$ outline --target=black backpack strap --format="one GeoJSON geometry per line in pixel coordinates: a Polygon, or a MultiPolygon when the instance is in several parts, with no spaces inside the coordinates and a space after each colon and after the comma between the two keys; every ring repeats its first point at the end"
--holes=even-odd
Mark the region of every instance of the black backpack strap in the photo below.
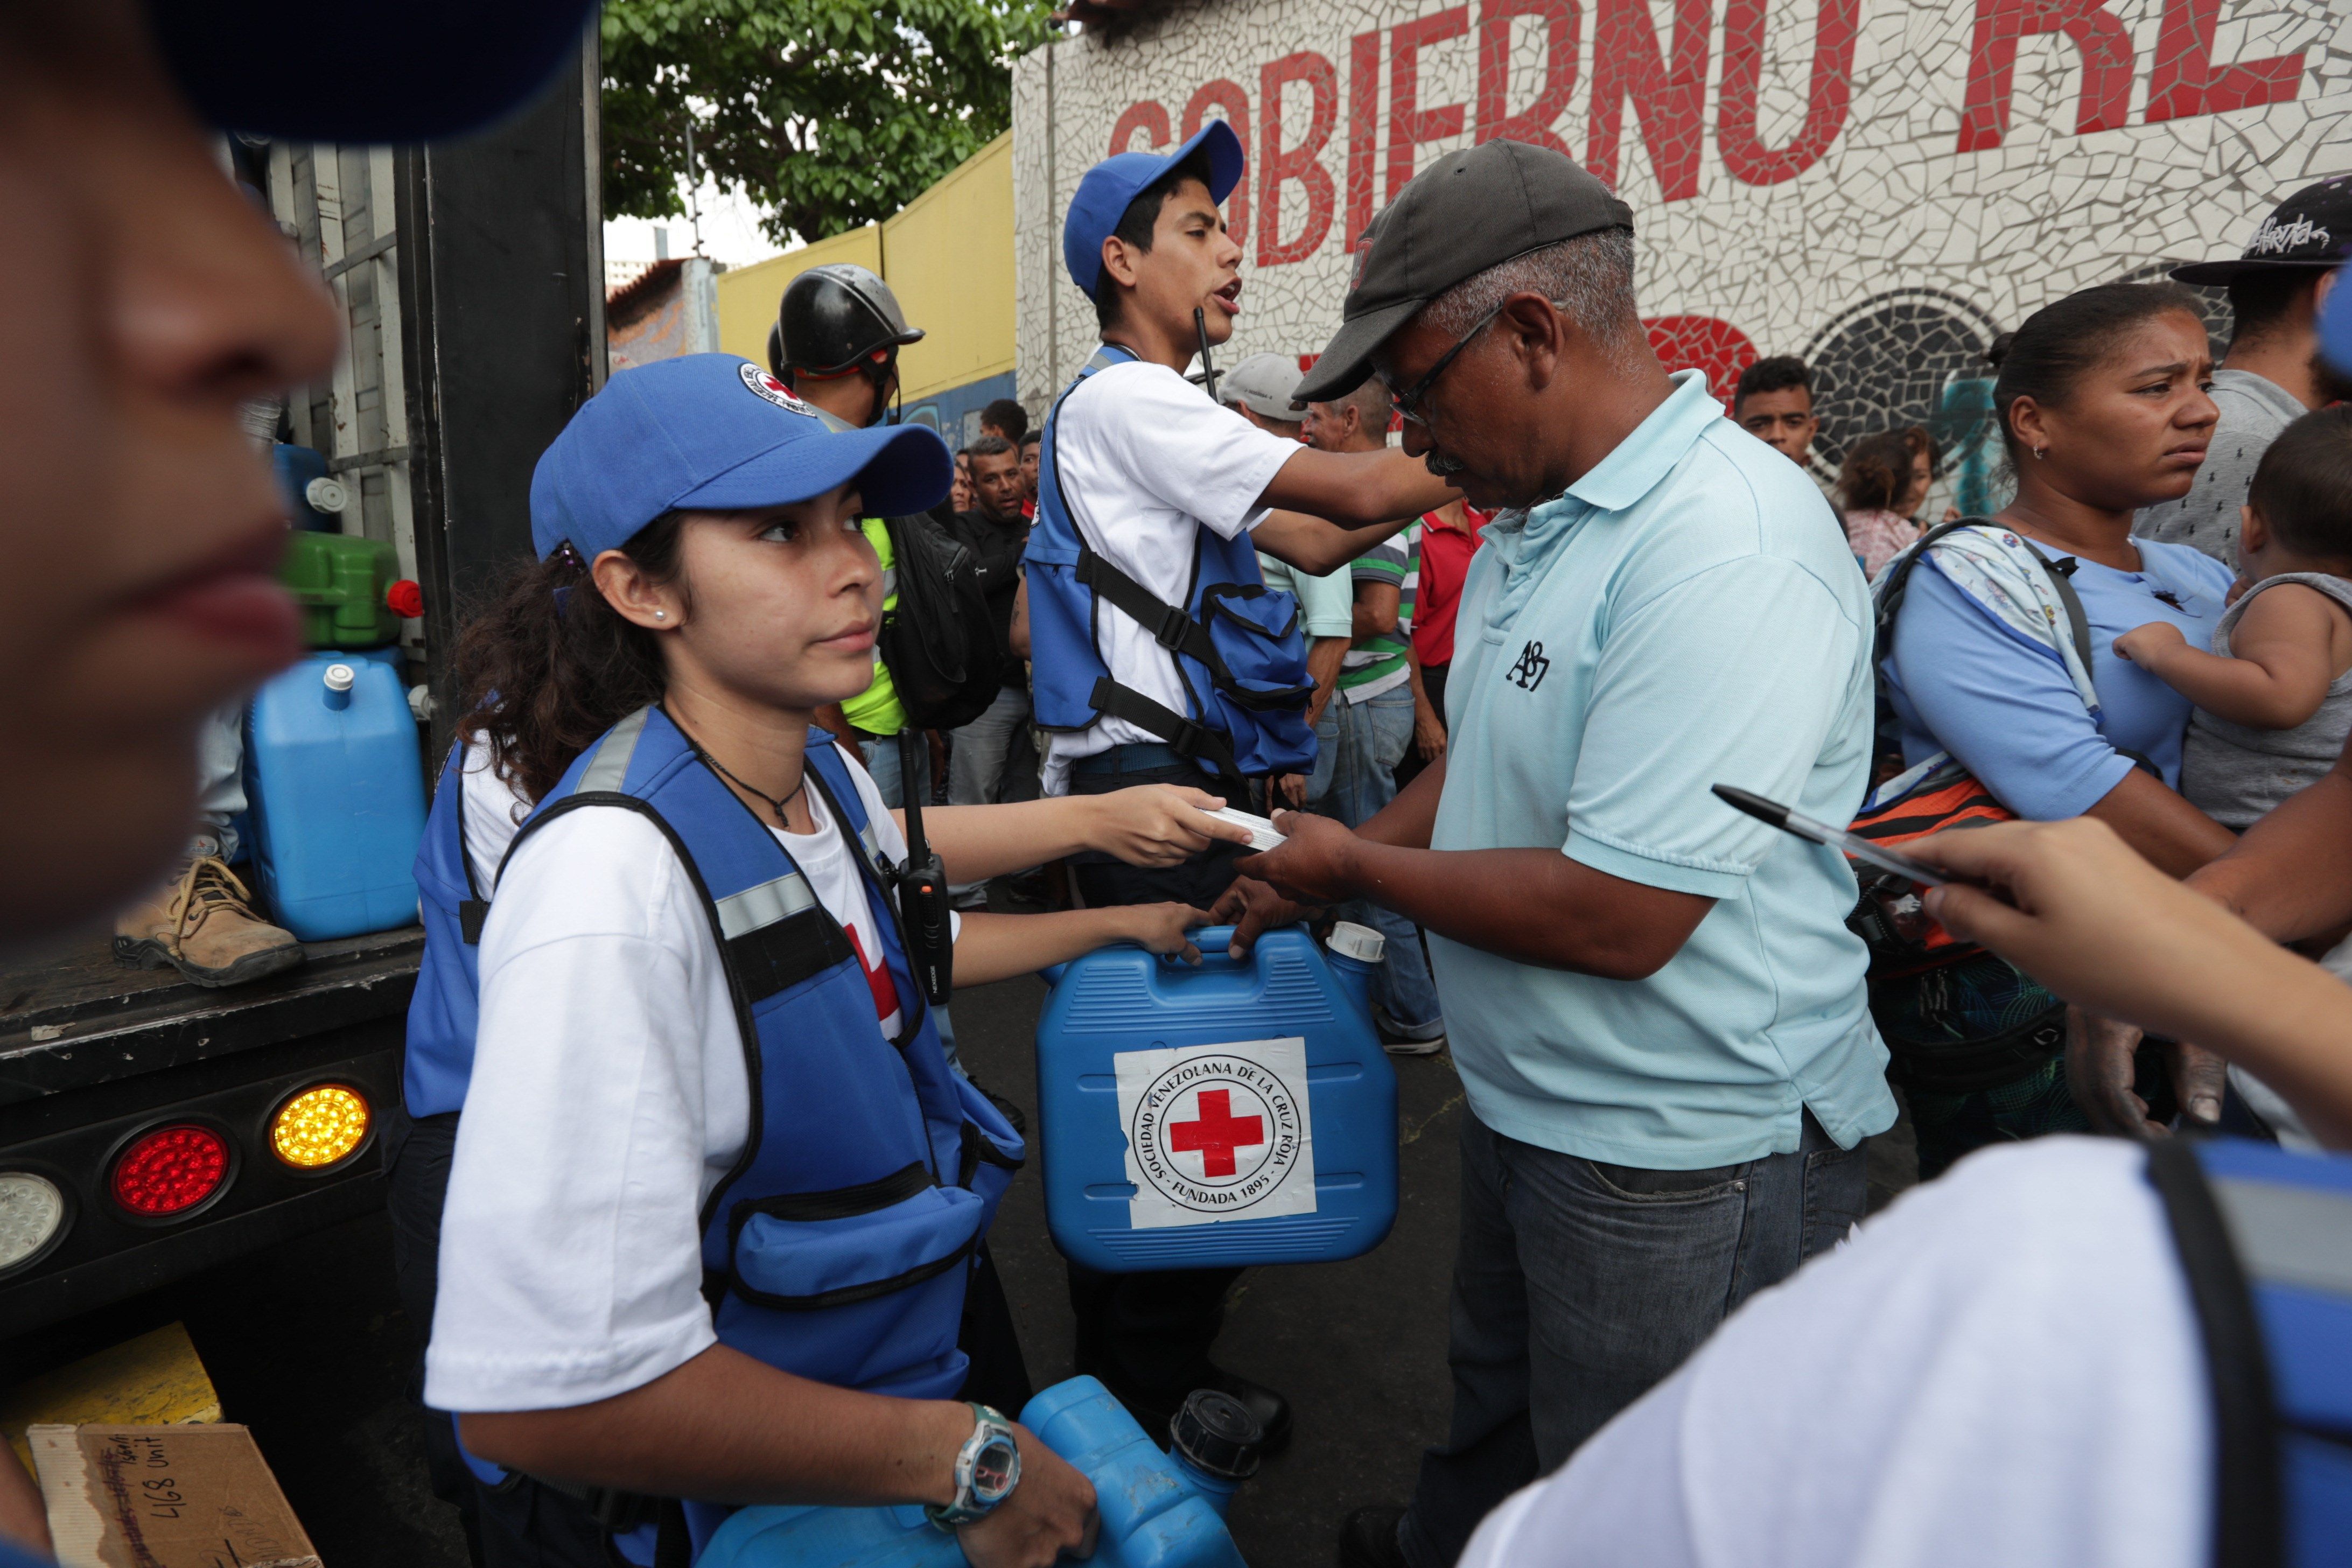
{"type": "Polygon", "coordinates": [[[2284,1515],[2280,1445],[2269,1363],[2245,1268],[2211,1185],[2189,1141],[2168,1137],[2147,1144],[2148,1178],[2163,1203],[2200,1330],[2214,1419],[2213,1563],[2216,1568],[2279,1568],[2284,1562],[2284,1515]]]}
{"type": "Polygon", "coordinates": [[[1223,664],[1204,627],[1184,609],[1160,599],[1087,545],[1081,535],[1079,559],[1075,574],[1076,581],[1144,627],[1163,649],[1192,658],[1216,674],[1223,673],[1223,664]]]}
{"type": "MultiPolygon", "coordinates": [[[[1880,589],[1874,617],[1874,667],[1883,662],[1891,654],[1895,618],[1906,593],[1910,572],[1936,543],[1962,528],[1991,528],[2014,532],[1991,518],[1969,517],[1936,526],[1891,564],[1884,586],[1880,589]]],[[[2053,563],[2021,533],[2019,540],[2044,569],[2068,618],[2071,638],[2086,672],[2091,668],[2093,646],[2086,614],[2070,578],[2076,563],[2071,557],[2063,563],[2053,563]]]]}
{"type": "Polygon", "coordinates": [[[1243,777],[1229,742],[1216,731],[1170,709],[1141,692],[1104,677],[1098,678],[1088,698],[1089,705],[1105,717],[1117,718],[1154,735],[1180,755],[1193,760],[1205,759],[1222,775],[1238,781],[1243,777]]]}

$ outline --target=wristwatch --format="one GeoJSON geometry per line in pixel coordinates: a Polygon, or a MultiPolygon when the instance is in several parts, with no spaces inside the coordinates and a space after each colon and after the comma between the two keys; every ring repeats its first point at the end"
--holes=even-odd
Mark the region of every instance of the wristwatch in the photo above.
{"type": "Polygon", "coordinates": [[[947,1531],[984,1518],[1013,1491],[1021,1476],[1021,1457],[1014,1431],[1002,1413],[976,1402],[967,1402],[976,1416],[974,1428],[959,1451],[954,1464],[955,1499],[947,1505],[925,1505],[925,1515],[935,1527],[947,1531]]]}

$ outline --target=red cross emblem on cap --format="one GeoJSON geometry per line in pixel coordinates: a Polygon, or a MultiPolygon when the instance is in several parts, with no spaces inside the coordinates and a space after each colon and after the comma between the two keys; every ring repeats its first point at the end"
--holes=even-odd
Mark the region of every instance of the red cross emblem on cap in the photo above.
{"type": "Polygon", "coordinates": [[[1175,1152],[1200,1152],[1203,1159],[1203,1175],[1209,1177],[1232,1176],[1237,1173],[1235,1152],[1265,1143],[1262,1116],[1235,1117],[1232,1112],[1229,1089],[1202,1089],[1197,1098],[1197,1120],[1168,1123],[1169,1145],[1175,1152]]]}

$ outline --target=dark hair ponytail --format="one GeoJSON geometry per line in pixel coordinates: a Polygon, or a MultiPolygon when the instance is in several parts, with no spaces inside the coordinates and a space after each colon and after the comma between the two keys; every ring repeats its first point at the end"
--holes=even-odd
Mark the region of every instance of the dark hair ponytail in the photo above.
{"type": "MultiPolygon", "coordinates": [[[[551,557],[515,568],[458,636],[455,664],[464,717],[457,727],[460,745],[486,733],[499,771],[533,804],[545,795],[581,752],[627,714],[660,700],[666,689],[665,665],[655,636],[618,615],[597,589],[583,561],[567,545],[551,557]]],[[[647,525],[620,548],[655,582],[663,584],[677,579],[683,514],[669,511],[647,525]]]]}
{"type": "Polygon", "coordinates": [[[1846,453],[1836,485],[1846,510],[1896,510],[1912,486],[1916,458],[1924,452],[1927,456],[1931,476],[1936,467],[1935,444],[1923,427],[1882,431],[1857,441],[1846,453]]]}
{"type": "Polygon", "coordinates": [[[2150,320],[2177,310],[2201,323],[2203,319],[2194,297],[2175,283],[2109,283],[2071,294],[2034,312],[2012,333],[2001,335],[1988,356],[1998,371],[1992,403],[2000,435],[2013,463],[2021,448],[2010,415],[2016,400],[2026,395],[2045,405],[2063,405],[2083,376],[2115,353],[2126,334],[2150,320]]]}

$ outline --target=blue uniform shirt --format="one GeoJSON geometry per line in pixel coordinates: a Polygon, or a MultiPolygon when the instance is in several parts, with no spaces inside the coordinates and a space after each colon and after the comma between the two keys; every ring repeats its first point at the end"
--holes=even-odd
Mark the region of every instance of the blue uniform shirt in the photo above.
{"type": "Polygon", "coordinates": [[[2011,811],[2035,821],[2080,816],[2119,784],[2134,764],[2127,752],[2149,759],[2168,786],[2178,789],[2184,732],[2191,709],[2189,700],[2112,650],[2116,637],[2152,620],[2170,621],[2194,648],[2208,649],[2232,579],[2229,569],[2189,546],[2139,540],[2140,573],[2126,573],[2080,558],[2072,581],[2083,605],[2091,642],[2090,674],[2102,708],[2095,721],[2054,649],[2026,641],[1948,579],[1930,556],[1915,568],[1907,583],[1885,668],[1907,763],[1948,749],[2011,811]]]}
{"type": "Polygon", "coordinates": [[[1475,1115],[1496,1131],[1555,1151],[1638,1167],[1692,1170],[1796,1150],[1805,1107],[1843,1147],[1893,1123],[1884,1051],[1865,1008],[1865,948],[1843,924],[1859,893],[1842,855],[1772,829],[1722,805],[1708,786],[1732,782],[1834,823],[1851,819],[1867,785],[1874,702],[1867,591],[1835,516],[1801,468],[1729,423],[1698,372],[1680,373],[1675,394],[1561,499],[1491,523],[1463,591],[1447,714],[1452,739],[1433,848],[1552,847],[1610,876],[1718,900],[1678,953],[1646,981],[1619,982],[1528,965],[1429,935],[1454,1053],[1475,1115]]]}

